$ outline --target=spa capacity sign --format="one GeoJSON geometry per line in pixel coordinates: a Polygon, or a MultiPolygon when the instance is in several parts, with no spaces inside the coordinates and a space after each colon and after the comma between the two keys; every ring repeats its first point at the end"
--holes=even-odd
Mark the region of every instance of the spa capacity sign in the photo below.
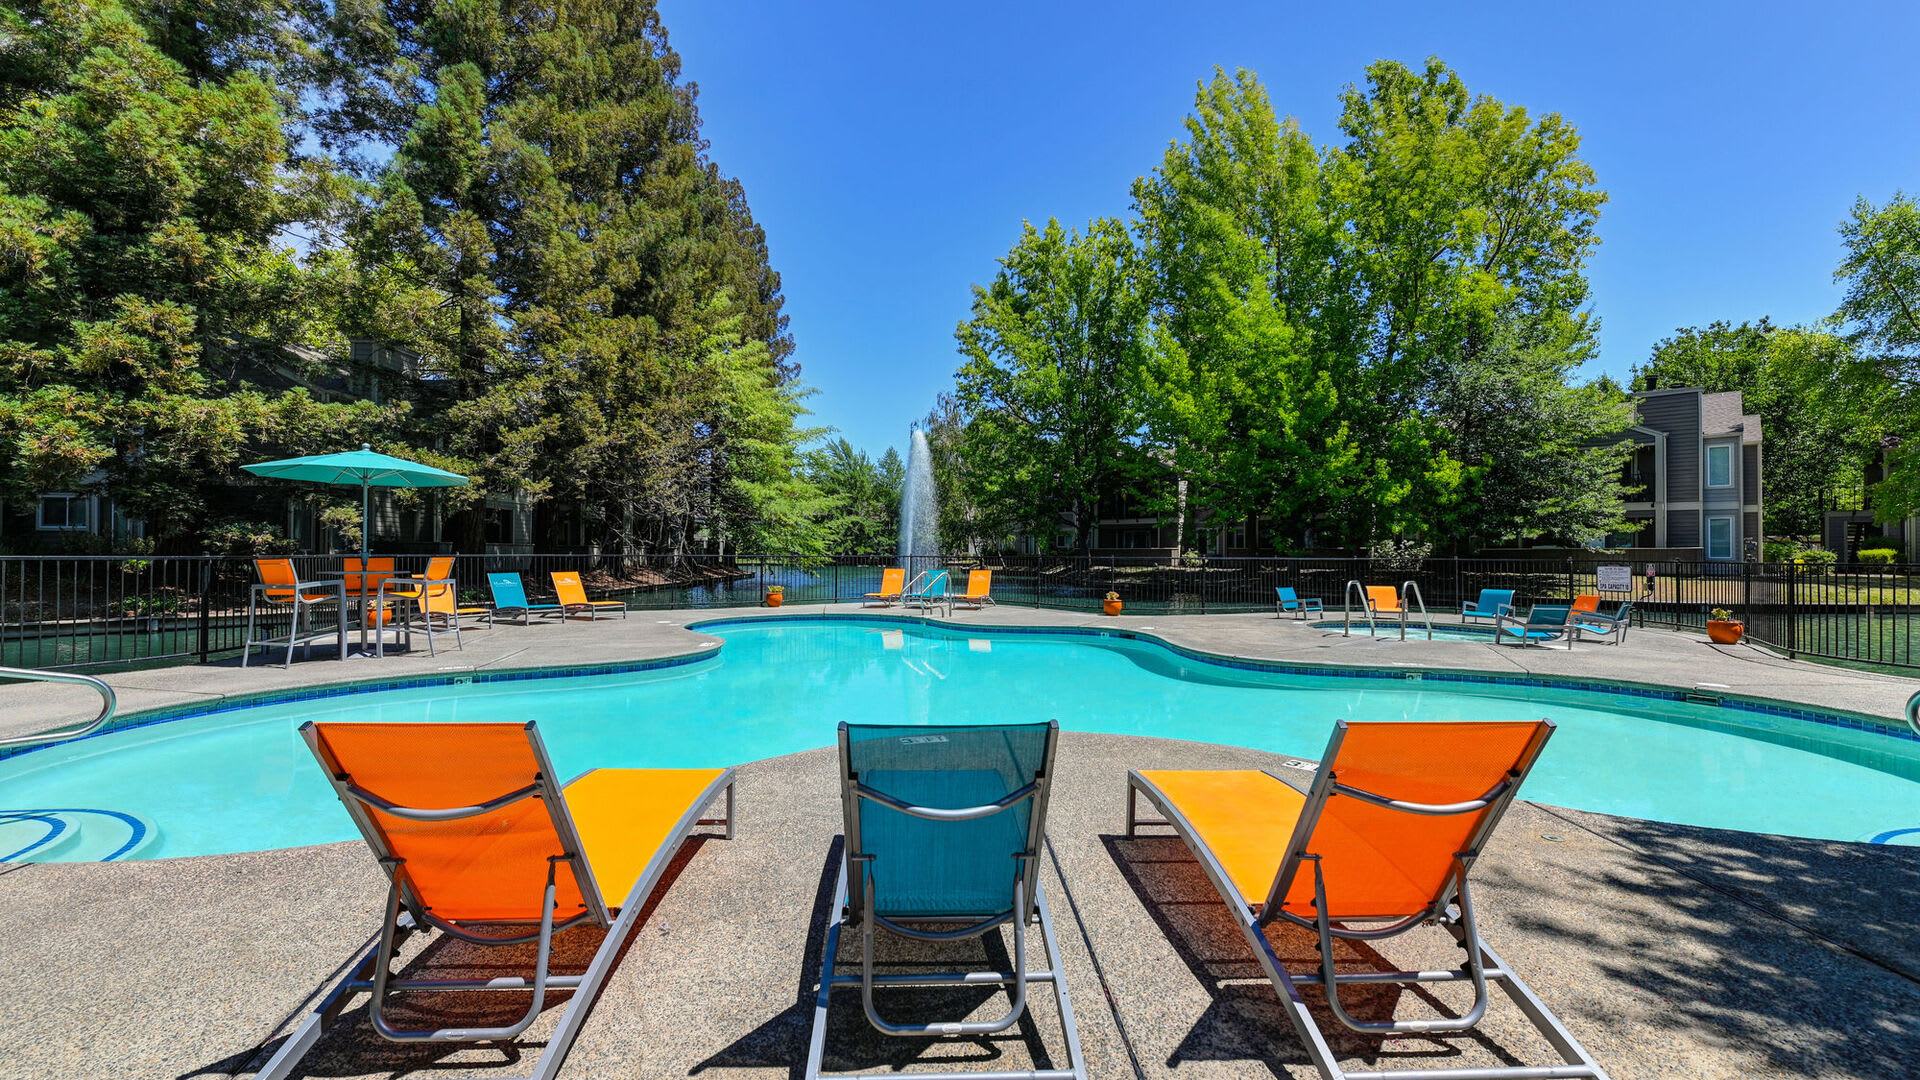
{"type": "Polygon", "coordinates": [[[1602,592],[1631,592],[1633,587],[1632,582],[1632,568],[1628,565],[1601,565],[1596,567],[1597,589],[1602,592]]]}

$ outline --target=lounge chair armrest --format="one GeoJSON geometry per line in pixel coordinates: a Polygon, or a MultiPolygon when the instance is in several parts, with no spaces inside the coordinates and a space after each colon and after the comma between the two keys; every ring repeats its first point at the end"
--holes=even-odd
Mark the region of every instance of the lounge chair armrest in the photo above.
{"type": "Polygon", "coordinates": [[[860,784],[855,784],[855,792],[859,797],[871,800],[911,816],[940,821],[959,821],[983,818],[999,813],[1020,802],[1035,796],[1038,790],[1037,783],[1030,783],[991,804],[966,808],[946,809],[914,806],[860,784]]]}

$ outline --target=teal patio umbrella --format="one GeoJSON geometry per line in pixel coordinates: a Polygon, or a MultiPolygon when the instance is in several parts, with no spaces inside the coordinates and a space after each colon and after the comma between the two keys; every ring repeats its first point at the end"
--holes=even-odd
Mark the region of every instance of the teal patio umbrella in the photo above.
{"type": "Polygon", "coordinates": [[[362,487],[362,566],[369,555],[370,488],[375,487],[451,487],[468,485],[467,477],[426,465],[371,451],[370,445],[364,443],[360,451],[301,457],[241,466],[245,471],[263,477],[362,487]]]}

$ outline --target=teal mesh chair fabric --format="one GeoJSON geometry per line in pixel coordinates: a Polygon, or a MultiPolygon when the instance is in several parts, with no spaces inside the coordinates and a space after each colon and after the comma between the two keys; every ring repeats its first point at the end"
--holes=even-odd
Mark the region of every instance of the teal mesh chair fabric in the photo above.
{"type": "MultiPolygon", "coordinates": [[[[870,855],[876,914],[889,918],[988,918],[1012,911],[1020,855],[1027,852],[1035,802],[1030,797],[987,817],[961,821],[938,821],[916,817],[868,799],[857,800],[859,850],[853,853],[870,855]]],[[[991,804],[1033,783],[1045,764],[1051,724],[936,727],[848,725],[846,768],[860,785],[915,807],[961,809],[991,804]]]]}
{"type": "Polygon", "coordinates": [[[1510,613],[1514,597],[1514,590],[1498,589],[1482,589],[1476,601],[1470,603],[1463,612],[1464,615],[1479,615],[1490,616],[1506,613],[1510,613]],[[1502,606],[1507,607],[1507,612],[1502,612],[1502,606]]]}

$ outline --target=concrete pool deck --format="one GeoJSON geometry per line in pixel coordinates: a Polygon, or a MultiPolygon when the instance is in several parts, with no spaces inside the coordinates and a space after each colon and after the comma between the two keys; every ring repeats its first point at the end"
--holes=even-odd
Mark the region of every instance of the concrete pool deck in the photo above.
{"type": "MultiPolygon", "coordinates": [[[[1685,828],[1520,803],[1476,870],[1483,933],[1616,1077],[1907,1077],[1920,1053],[1920,851],[1685,828]]],[[[342,845],[137,863],[0,866],[0,968],[11,976],[0,1006],[0,1075],[11,1077],[248,1077],[318,985],[370,936],[385,889],[363,846],[342,845]]],[[[1123,772],[1133,767],[1272,767],[1272,754],[1197,743],[1068,732],[1063,739],[1046,874],[1092,1077],[1308,1077],[1312,1071],[1223,908],[1177,839],[1123,837],[1123,772]]],[[[797,1077],[810,1021],[812,965],[821,941],[838,813],[831,751],[817,750],[743,765],[738,838],[690,844],[594,1009],[563,1077],[797,1077]]],[[[955,616],[973,625],[1084,625],[1142,631],[1190,648],[1262,659],[1584,676],[1764,696],[1893,718],[1916,682],[1707,645],[1694,636],[1635,630],[1622,647],[1510,650],[1475,643],[1347,640],[1267,615],[1112,618],[1010,609],[955,616]]],[[[744,612],[636,612],[629,620],[479,631],[462,651],[252,669],[218,664],[111,675],[129,711],[329,682],[622,661],[689,653],[711,639],[681,625],[744,612]]],[[[511,1049],[406,1049],[373,1037],[359,1005],[306,1063],[311,1077],[522,1075],[543,1036],[539,1025],[511,1049]]],[[[1002,1039],[944,1047],[872,1036],[853,997],[837,1000],[830,1066],[910,1070],[949,1054],[988,1069],[1062,1053],[1045,992],[1036,994],[1036,1018],[1002,1039]]],[[[1502,998],[1477,1036],[1339,1043],[1349,1068],[1551,1061],[1502,998]]],[[[0,689],[7,727],[39,726],[92,710],[85,689],[0,689]]],[[[1436,966],[1453,950],[1408,937],[1379,950],[1393,966],[1436,966]]],[[[414,962],[442,973],[469,960],[461,950],[436,948],[414,962]]],[[[956,1000],[986,1016],[1005,1000],[983,994],[956,1000]]],[[[1282,955],[1305,960],[1312,943],[1281,934],[1282,955]]],[[[592,931],[569,931],[570,955],[593,946],[592,931]]],[[[1366,1005],[1380,1011],[1395,1004],[1384,991],[1366,1005]]]]}

